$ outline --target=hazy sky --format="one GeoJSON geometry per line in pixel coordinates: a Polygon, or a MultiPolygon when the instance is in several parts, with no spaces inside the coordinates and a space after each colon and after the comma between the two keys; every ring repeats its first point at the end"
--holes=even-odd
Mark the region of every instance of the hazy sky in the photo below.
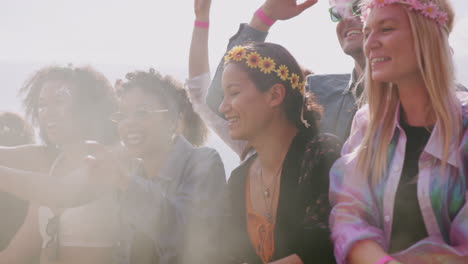
{"type": "MultiPolygon", "coordinates": [[[[194,20],[193,1],[187,0],[0,0],[0,80],[2,92],[0,99],[0,110],[20,111],[20,105],[16,96],[16,91],[31,72],[46,64],[57,63],[91,64],[108,76],[111,81],[123,77],[126,72],[141,69],[145,70],[151,66],[167,74],[171,74],[183,81],[187,75],[188,53],[194,20]]],[[[342,53],[335,35],[335,24],[328,19],[328,0],[319,0],[318,4],[291,20],[277,22],[271,30],[267,40],[282,44],[295,56],[299,63],[317,73],[349,73],[353,67],[351,59],[342,53]]],[[[224,52],[229,38],[237,31],[239,23],[249,21],[254,11],[262,4],[264,0],[212,0],[212,11],[210,33],[210,59],[213,72],[224,52]]],[[[455,52],[458,79],[468,87],[468,0],[452,0],[456,8],[457,16],[457,25],[451,39],[455,52]]],[[[210,136],[208,144],[218,149],[224,161],[228,172],[238,164],[237,158],[216,136],[210,136]]]]}
{"type": "MultiPolygon", "coordinates": [[[[0,11],[0,30],[2,37],[0,52],[0,59],[27,60],[35,60],[43,62],[65,61],[92,63],[103,63],[147,66],[151,65],[157,68],[178,69],[186,72],[188,52],[193,22],[193,1],[187,0],[169,1],[155,0],[14,0],[0,0],[2,4],[0,11]]],[[[303,65],[318,73],[331,72],[348,72],[352,67],[352,61],[342,53],[335,36],[335,24],[329,21],[327,12],[328,0],[319,0],[318,4],[292,20],[278,22],[271,31],[267,41],[277,42],[287,47],[303,65]]],[[[210,45],[210,58],[213,69],[224,51],[228,38],[235,33],[240,22],[248,22],[253,12],[262,4],[264,0],[212,0],[212,7],[210,45]]],[[[452,37],[455,50],[457,63],[468,66],[468,3],[464,0],[452,0],[456,8],[457,16],[457,27],[452,37]]],[[[468,78],[465,73],[464,79],[467,84],[468,78]]]]}

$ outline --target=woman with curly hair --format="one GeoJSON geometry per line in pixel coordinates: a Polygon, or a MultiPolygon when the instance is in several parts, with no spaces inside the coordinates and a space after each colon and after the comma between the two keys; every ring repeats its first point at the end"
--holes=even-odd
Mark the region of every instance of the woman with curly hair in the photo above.
{"type": "MultiPolygon", "coordinates": [[[[116,88],[119,98],[119,111],[113,114],[112,118],[118,125],[119,134],[129,158],[140,159],[129,173],[121,173],[122,177],[116,181],[120,194],[122,228],[125,232],[121,242],[121,263],[149,264],[154,263],[218,263],[219,252],[217,250],[221,234],[218,223],[221,216],[225,181],[224,167],[219,155],[214,149],[199,146],[203,143],[206,136],[206,127],[200,118],[194,111],[185,91],[180,83],[151,69],[150,72],[137,71],[127,74],[125,81],[119,81],[116,88]]],[[[108,171],[112,171],[113,162],[109,159],[108,164],[108,171]]],[[[102,175],[101,170],[96,170],[96,175],[102,175]]]]}
{"type": "Polygon", "coordinates": [[[91,140],[110,145],[118,141],[115,124],[109,120],[109,115],[116,110],[117,103],[112,86],[104,76],[90,67],[64,67],[52,66],[43,68],[35,73],[25,84],[20,92],[25,95],[23,102],[27,115],[38,128],[43,143],[39,144],[0,148],[0,170],[3,190],[12,193],[33,203],[30,207],[25,222],[7,248],[0,253],[0,263],[26,263],[42,248],[40,263],[110,263],[112,259],[112,247],[115,242],[118,228],[116,204],[109,195],[77,207],[63,209],[66,202],[52,197],[63,191],[46,184],[48,176],[57,177],[64,182],[79,182],[84,180],[81,173],[84,162],[83,157],[88,151],[82,141],[91,140]],[[26,175],[33,179],[23,184],[19,180],[26,175]],[[38,207],[34,203],[46,205],[38,207]]]}
{"type": "MultiPolygon", "coordinates": [[[[52,186],[59,190],[50,195],[40,191],[33,192],[36,199],[44,203],[59,204],[64,207],[71,207],[91,202],[117,191],[117,201],[120,206],[119,215],[119,237],[115,241],[114,259],[121,263],[205,263],[216,262],[219,256],[217,248],[220,233],[217,224],[221,214],[225,180],[224,167],[218,154],[215,150],[198,146],[202,145],[206,137],[206,127],[198,116],[194,112],[185,91],[180,84],[171,78],[151,70],[148,72],[138,71],[127,74],[125,81],[117,80],[118,110],[109,115],[109,119],[116,123],[122,144],[110,146],[88,142],[80,145],[85,151],[74,157],[83,161],[88,153],[85,168],[81,173],[86,179],[80,182],[61,182],[45,177],[35,183],[43,189],[52,186]]],[[[25,196],[32,197],[30,193],[21,193],[20,186],[33,186],[34,179],[29,175],[18,175],[7,182],[5,189],[13,189],[25,196]]],[[[62,164],[63,160],[59,160],[56,164],[62,164]]]]}

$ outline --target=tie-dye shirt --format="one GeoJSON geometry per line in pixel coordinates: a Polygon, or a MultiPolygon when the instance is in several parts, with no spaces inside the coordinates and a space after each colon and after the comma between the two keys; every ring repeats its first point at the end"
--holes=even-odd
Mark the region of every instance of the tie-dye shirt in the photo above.
{"type": "MultiPolygon", "coordinates": [[[[357,158],[356,148],[362,140],[368,121],[368,107],[364,106],[355,116],[350,137],[342,149],[342,156],[333,166],[330,172],[330,202],[333,207],[330,217],[330,225],[332,229],[332,238],[334,242],[334,252],[338,263],[346,263],[346,259],[352,246],[357,242],[363,240],[373,240],[388,252],[392,226],[395,197],[400,178],[405,156],[406,136],[399,124],[399,111],[395,112],[394,133],[388,149],[389,161],[387,173],[378,184],[372,185],[369,180],[356,170],[357,158]]],[[[455,256],[468,256],[468,205],[466,201],[468,197],[467,187],[468,167],[467,157],[468,153],[468,104],[463,103],[462,107],[463,123],[463,134],[459,146],[451,145],[448,157],[447,165],[442,172],[443,147],[437,122],[418,162],[419,170],[417,186],[417,194],[428,236],[402,252],[398,252],[393,256],[406,263],[425,263],[430,259],[436,263],[468,263],[468,259],[454,261],[455,256]]]]}

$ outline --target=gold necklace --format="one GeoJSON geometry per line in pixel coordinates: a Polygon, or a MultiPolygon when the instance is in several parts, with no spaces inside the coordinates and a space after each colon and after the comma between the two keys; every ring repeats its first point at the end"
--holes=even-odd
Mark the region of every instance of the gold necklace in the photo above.
{"type": "Polygon", "coordinates": [[[275,176],[272,187],[273,191],[272,190],[271,192],[269,187],[263,184],[263,171],[261,165],[260,168],[260,182],[262,190],[264,203],[265,204],[266,216],[267,220],[271,223],[273,219],[273,208],[274,198],[276,191],[276,185],[278,181],[279,175],[281,171],[282,167],[282,164],[278,169],[275,176]],[[270,197],[272,198],[269,205],[267,201],[270,197]]]}

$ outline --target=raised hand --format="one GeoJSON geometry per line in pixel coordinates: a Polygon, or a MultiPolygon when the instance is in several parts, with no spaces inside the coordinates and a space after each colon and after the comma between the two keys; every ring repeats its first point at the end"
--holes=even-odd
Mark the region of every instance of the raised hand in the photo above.
{"type": "MultiPolygon", "coordinates": [[[[266,0],[264,4],[261,7],[264,14],[269,18],[273,20],[286,20],[294,17],[300,14],[305,10],[315,4],[319,0],[307,0],[299,5],[296,0],[266,0]]],[[[270,29],[271,25],[267,25],[267,23],[265,23],[255,15],[254,15],[250,21],[249,26],[258,30],[266,32],[270,29]]]]}
{"type": "Polygon", "coordinates": [[[307,0],[299,5],[297,0],[266,0],[262,7],[265,14],[270,18],[274,20],[286,20],[294,17],[300,14],[305,10],[317,3],[318,0],[307,0]]]}
{"type": "MultiPolygon", "coordinates": [[[[192,35],[192,39],[190,47],[189,58],[189,78],[191,79],[204,73],[209,73],[208,44],[208,36],[209,32],[208,28],[204,28],[198,27],[194,24],[194,30],[192,35]]],[[[200,22],[209,22],[209,17],[211,2],[211,0],[194,0],[194,8],[196,20],[200,22]]],[[[190,89],[189,91],[189,96],[192,96],[190,89]]],[[[204,101],[204,99],[200,101],[204,101]]]]}
{"type": "Polygon", "coordinates": [[[194,0],[194,8],[196,20],[203,21],[209,21],[209,17],[211,2],[211,0],[194,0]]]}
{"type": "Polygon", "coordinates": [[[88,166],[88,174],[92,177],[91,181],[101,185],[108,185],[116,187],[116,188],[125,189],[129,178],[133,159],[129,157],[124,147],[120,146],[116,146],[112,148],[105,147],[96,143],[90,143],[88,142],[86,147],[88,151],[88,156],[85,158],[88,166]]]}

